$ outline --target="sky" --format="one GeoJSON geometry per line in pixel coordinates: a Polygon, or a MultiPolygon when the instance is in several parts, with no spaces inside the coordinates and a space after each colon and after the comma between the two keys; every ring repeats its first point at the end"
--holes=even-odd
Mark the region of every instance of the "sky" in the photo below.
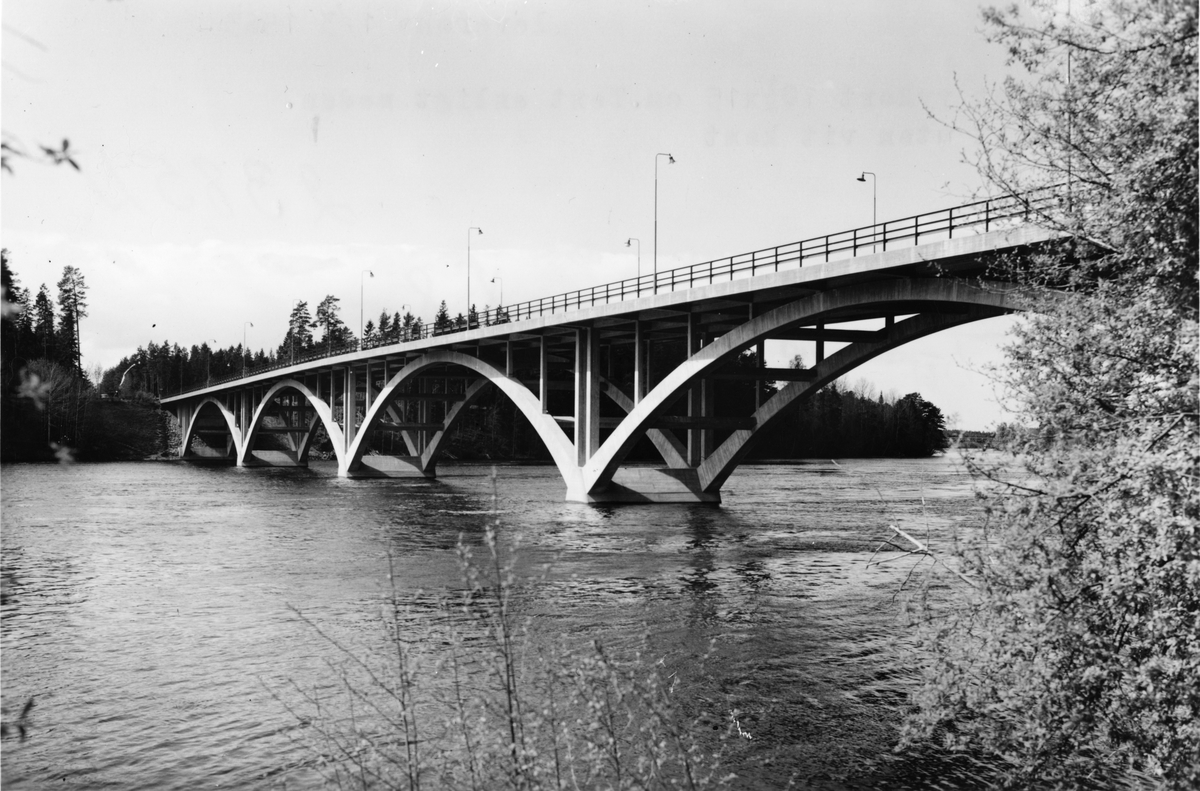
{"type": "MultiPolygon", "coordinates": [[[[659,271],[870,224],[874,195],[880,222],[964,203],[983,188],[973,168],[961,162],[970,141],[945,127],[962,95],[978,96],[1004,76],[1004,52],[985,41],[979,9],[964,0],[801,0],[733,3],[699,0],[576,2],[299,2],[4,0],[0,113],[6,142],[34,151],[67,138],[80,171],[18,159],[0,179],[0,234],[20,283],[34,294],[43,281],[53,291],[65,264],[80,268],[89,287],[90,315],[81,322],[83,365],[110,367],[151,341],[274,349],[283,340],[294,301],[340,297],[343,320],[357,332],[360,318],[401,309],[430,320],[444,298],[453,314],[466,308],[468,228],[484,230],[470,240],[470,295],[479,307],[530,300],[651,271],[653,265],[656,161],[659,271]]],[[[985,429],[1006,417],[988,367],[999,363],[1011,318],[998,318],[941,333],[885,354],[850,374],[885,393],[921,392],[963,429],[985,429]]],[[[783,366],[802,346],[770,343],[767,363],[783,366]]]]}

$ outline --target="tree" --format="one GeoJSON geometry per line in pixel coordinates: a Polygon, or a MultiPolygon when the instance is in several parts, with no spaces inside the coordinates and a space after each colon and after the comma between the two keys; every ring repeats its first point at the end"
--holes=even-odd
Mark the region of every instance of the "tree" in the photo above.
{"type": "Polygon", "coordinates": [[[962,111],[980,173],[993,188],[1016,193],[1060,183],[1063,198],[1038,220],[1065,233],[1068,240],[1039,254],[1004,262],[1004,272],[1024,284],[1033,315],[1014,332],[1003,373],[1022,431],[1007,432],[1008,467],[991,468],[976,460],[986,518],[985,530],[959,546],[960,569],[975,587],[952,603],[927,602],[921,638],[931,657],[906,735],[909,742],[939,734],[950,746],[1000,755],[1013,785],[1039,781],[1065,787],[1087,777],[1149,776],[1157,784],[1178,788],[1200,786],[1200,526],[1197,337],[1197,12],[1194,2],[1098,0],[1065,15],[1052,0],[1031,0],[1025,7],[985,12],[992,40],[1005,46],[1021,74],[962,111]]]}
{"type": "Polygon", "coordinates": [[[396,340],[393,336],[393,330],[389,313],[386,309],[383,309],[379,317],[377,328],[377,335],[379,344],[385,344],[393,342],[396,340]]]}
{"type": "Polygon", "coordinates": [[[10,269],[7,248],[0,251],[0,286],[3,290],[0,303],[0,317],[3,323],[3,355],[5,375],[10,379],[17,373],[17,368],[34,353],[32,313],[28,291],[20,286],[18,278],[10,269]]]}
{"type": "Polygon", "coordinates": [[[294,362],[296,355],[311,351],[315,342],[311,330],[316,325],[311,316],[306,301],[299,301],[294,305],[289,318],[289,328],[278,349],[277,357],[294,362]]]}
{"type": "Polygon", "coordinates": [[[898,440],[898,445],[903,448],[903,455],[928,456],[949,446],[949,441],[945,434],[945,421],[940,409],[935,405],[922,398],[919,393],[910,393],[897,402],[897,433],[903,435],[898,440]]]}
{"type": "Polygon", "coordinates": [[[57,348],[55,328],[56,319],[52,302],[47,287],[42,284],[35,299],[33,309],[33,330],[35,338],[35,346],[40,348],[40,356],[46,359],[53,360],[57,358],[57,348]]]}
{"type": "Polygon", "coordinates": [[[64,267],[62,276],[57,284],[59,308],[61,312],[59,352],[64,362],[69,363],[80,376],[83,372],[80,349],[79,328],[79,321],[88,315],[87,310],[88,305],[86,297],[87,286],[82,272],[75,267],[68,265],[64,267]]]}
{"type": "Polygon", "coordinates": [[[448,332],[453,328],[453,322],[449,315],[447,305],[444,299],[440,305],[434,319],[433,334],[438,335],[448,332]]]}
{"type": "Polygon", "coordinates": [[[323,333],[322,342],[326,345],[327,353],[332,354],[334,346],[341,346],[353,340],[353,336],[338,315],[340,309],[338,304],[340,300],[332,295],[327,295],[318,305],[313,326],[321,329],[323,333]]]}

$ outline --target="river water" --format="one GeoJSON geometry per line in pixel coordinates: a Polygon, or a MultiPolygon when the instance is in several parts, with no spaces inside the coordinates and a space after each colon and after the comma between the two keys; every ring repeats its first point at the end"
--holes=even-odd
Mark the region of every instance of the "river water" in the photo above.
{"type": "Polygon", "coordinates": [[[678,663],[713,647],[704,671],[684,687],[704,729],[735,717],[745,736],[728,756],[740,788],[901,786],[922,787],[935,782],[887,759],[914,674],[897,594],[913,562],[867,565],[892,523],[940,542],[977,519],[970,482],[953,456],[916,460],[854,460],[742,466],[726,484],[721,507],[681,505],[598,507],[562,503],[563,487],[553,466],[498,466],[453,465],[440,465],[438,480],[344,480],[330,467],[281,470],[146,463],[5,466],[0,474],[5,601],[2,606],[3,693],[7,722],[33,697],[26,738],[3,743],[4,788],[66,787],[152,789],[320,787],[302,724],[275,697],[283,688],[325,685],[339,652],[294,612],[349,646],[382,645],[381,606],[390,594],[389,556],[400,599],[418,601],[457,583],[456,541],[478,544],[486,521],[499,518],[502,537],[521,533],[523,567],[544,567],[535,613],[562,628],[620,646],[652,634],[649,650],[678,663]]]}

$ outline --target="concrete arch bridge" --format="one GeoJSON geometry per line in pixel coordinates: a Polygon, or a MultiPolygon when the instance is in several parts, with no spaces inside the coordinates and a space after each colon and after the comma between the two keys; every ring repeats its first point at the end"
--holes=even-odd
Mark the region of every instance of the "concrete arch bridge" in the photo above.
{"type": "Polygon", "coordinates": [[[342,477],[433,476],[450,434],[476,401],[493,387],[510,400],[545,444],[565,483],[568,502],[719,502],[722,484],[787,409],[868,360],[911,341],[953,327],[1023,309],[1013,285],[988,279],[989,264],[1000,254],[1023,255],[1053,240],[1055,234],[1031,222],[1043,197],[985,201],[497,309],[479,318],[478,325],[442,335],[421,326],[403,343],[343,351],[274,368],[162,399],[180,422],[183,459],[228,461],[245,466],[306,466],[320,428],[329,439],[342,477]],[[815,363],[801,370],[763,367],[765,342],[799,339],[815,343],[815,363]],[[778,383],[776,392],[756,385],[753,403],[738,414],[718,414],[714,384],[723,379],[778,383]],[[645,437],[662,459],[657,466],[625,464],[629,453],[645,437]],[[758,367],[738,364],[742,353],[756,348],[758,367]]]}

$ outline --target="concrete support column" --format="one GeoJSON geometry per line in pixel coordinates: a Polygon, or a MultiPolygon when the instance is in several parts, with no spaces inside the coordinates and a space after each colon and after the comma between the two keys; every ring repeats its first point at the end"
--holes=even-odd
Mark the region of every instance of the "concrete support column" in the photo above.
{"type": "MultiPolygon", "coordinates": [[[[762,368],[766,368],[765,349],[765,340],[756,343],[756,353],[757,367],[762,368]]],[[[764,382],[761,380],[755,380],[755,410],[761,407],[762,401],[764,382]]]]}
{"type": "Polygon", "coordinates": [[[538,399],[541,405],[542,414],[549,414],[548,403],[548,370],[547,347],[546,336],[542,335],[539,342],[539,386],[538,399]]]}
{"type": "MultiPolygon", "coordinates": [[[[690,386],[687,395],[688,416],[692,418],[706,417],[711,410],[712,397],[705,398],[706,391],[711,391],[711,383],[701,380],[690,386]]],[[[689,466],[696,467],[703,461],[706,447],[711,450],[712,441],[711,430],[688,428],[687,433],[687,459],[689,466]]],[[[690,313],[688,317],[687,340],[687,354],[689,358],[701,349],[701,335],[699,325],[699,313],[690,313]]]]}
{"type": "Polygon", "coordinates": [[[645,370],[646,360],[643,348],[644,344],[641,320],[634,320],[634,344],[633,401],[635,406],[640,402],[645,392],[645,370]]]}
{"type": "Polygon", "coordinates": [[[514,362],[513,358],[514,352],[512,339],[505,341],[505,374],[512,377],[514,369],[514,362]]]}
{"type": "Polygon", "coordinates": [[[369,360],[365,364],[365,373],[364,410],[364,418],[369,412],[374,399],[375,393],[373,377],[371,373],[371,366],[369,360]]]}
{"type": "Polygon", "coordinates": [[[349,451],[354,438],[355,429],[356,396],[357,386],[356,377],[352,366],[347,366],[344,370],[344,386],[343,390],[344,408],[343,414],[344,426],[345,450],[349,451]]]}
{"type": "Polygon", "coordinates": [[[815,363],[819,363],[823,361],[825,357],[825,351],[823,335],[824,325],[823,323],[816,325],[818,336],[815,342],[815,363]]]}
{"type": "Polygon", "coordinates": [[[600,447],[600,430],[601,368],[600,333],[598,329],[592,328],[585,331],[586,339],[587,374],[585,399],[586,423],[586,459],[590,459],[600,447]]]}
{"type": "MultiPolygon", "coordinates": [[[[430,418],[431,402],[424,399],[419,399],[417,408],[418,422],[423,424],[430,422],[430,418]]],[[[418,452],[423,454],[428,447],[430,436],[426,430],[422,429],[416,432],[418,448],[418,452]]],[[[422,395],[428,394],[430,387],[429,379],[423,378],[418,379],[418,392],[422,395]]]]}
{"type": "Polygon", "coordinates": [[[576,329],[574,439],[579,467],[583,467],[599,447],[599,411],[600,389],[599,354],[599,332],[594,329],[576,329]]]}

